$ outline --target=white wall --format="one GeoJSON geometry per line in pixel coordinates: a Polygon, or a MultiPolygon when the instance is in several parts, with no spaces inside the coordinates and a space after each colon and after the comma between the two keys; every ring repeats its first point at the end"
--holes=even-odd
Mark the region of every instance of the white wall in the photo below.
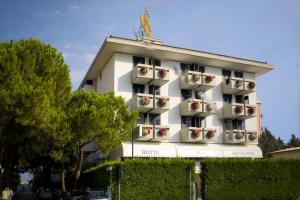
{"type": "MultiPolygon", "coordinates": [[[[130,109],[131,105],[132,92],[131,73],[133,67],[132,60],[132,55],[116,53],[111,59],[105,68],[102,73],[102,79],[98,81],[97,91],[102,92],[114,90],[116,95],[124,97],[130,109]]],[[[170,142],[180,142],[181,119],[180,110],[181,97],[180,80],[180,62],[162,60],[160,64],[164,67],[169,68],[170,72],[170,81],[160,88],[161,96],[170,96],[170,111],[161,114],[161,125],[168,125],[170,128],[170,142]]],[[[222,116],[223,96],[221,83],[223,78],[222,73],[222,69],[206,66],[205,73],[212,74],[216,77],[216,86],[205,93],[206,99],[217,103],[217,114],[206,117],[205,122],[207,128],[217,128],[217,139],[216,143],[223,143],[223,120],[222,116]]],[[[257,126],[257,119],[256,118],[247,119],[245,123],[245,128],[248,130],[256,130],[257,126]]],[[[254,92],[249,95],[250,104],[256,105],[256,93],[254,92]]],[[[245,79],[255,80],[254,74],[248,73],[244,73],[245,79]]],[[[235,100],[233,94],[233,102],[235,100]]]]}

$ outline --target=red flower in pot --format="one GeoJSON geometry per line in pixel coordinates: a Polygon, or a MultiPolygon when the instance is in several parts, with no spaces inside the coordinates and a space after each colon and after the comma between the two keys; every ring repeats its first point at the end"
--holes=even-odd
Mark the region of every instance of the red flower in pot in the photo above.
{"type": "Polygon", "coordinates": [[[142,135],[145,136],[150,134],[152,130],[152,128],[143,128],[142,135]]]}
{"type": "Polygon", "coordinates": [[[143,75],[147,74],[148,70],[148,68],[146,67],[142,67],[140,70],[141,74],[143,75]]]}
{"type": "Polygon", "coordinates": [[[160,128],[158,132],[158,133],[159,136],[163,136],[167,135],[168,130],[165,128],[160,128]]]}
{"type": "Polygon", "coordinates": [[[250,89],[254,89],[256,85],[256,83],[254,82],[250,82],[248,85],[249,90],[250,89]]]}
{"type": "Polygon", "coordinates": [[[200,130],[193,130],[192,133],[192,137],[194,138],[198,138],[200,135],[200,130]]]}
{"type": "Polygon", "coordinates": [[[206,82],[209,83],[212,81],[213,81],[214,77],[215,76],[207,75],[205,79],[206,82]]]}
{"type": "Polygon", "coordinates": [[[211,130],[210,130],[208,132],[207,130],[206,137],[206,138],[210,139],[214,137],[215,135],[215,131],[211,130]]]}
{"type": "Polygon", "coordinates": [[[239,114],[240,113],[243,111],[243,107],[239,105],[237,105],[234,110],[234,112],[239,114]]]}
{"type": "Polygon", "coordinates": [[[160,69],[159,72],[160,77],[164,78],[166,76],[167,72],[167,70],[165,69],[160,69]]]}
{"type": "Polygon", "coordinates": [[[193,74],[192,77],[193,81],[195,82],[200,80],[200,74],[193,74]]]}
{"type": "Polygon", "coordinates": [[[247,113],[251,115],[254,114],[255,110],[255,108],[254,107],[250,107],[247,109],[247,113]]]}
{"type": "Polygon", "coordinates": [[[193,110],[197,110],[200,106],[199,102],[195,101],[194,100],[191,104],[191,106],[193,110]]]}
{"type": "Polygon", "coordinates": [[[242,139],[245,135],[245,133],[243,132],[239,132],[235,134],[235,138],[239,140],[240,139],[242,139]]]}
{"type": "Polygon", "coordinates": [[[167,101],[167,99],[163,98],[159,98],[158,103],[160,107],[162,107],[166,105],[167,101]]]}

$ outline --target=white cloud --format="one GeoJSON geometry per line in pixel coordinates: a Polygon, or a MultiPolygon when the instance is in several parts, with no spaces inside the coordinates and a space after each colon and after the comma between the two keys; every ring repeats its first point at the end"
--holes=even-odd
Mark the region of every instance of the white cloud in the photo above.
{"type": "Polygon", "coordinates": [[[55,10],[54,13],[58,15],[61,15],[63,13],[59,10],[55,10]]]}
{"type": "Polygon", "coordinates": [[[65,44],[64,47],[66,49],[68,49],[72,47],[72,45],[70,44],[65,44]]]}
{"type": "Polygon", "coordinates": [[[70,5],[68,8],[71,10],[76,10],[80,8],[80,6],[76,5],[70,5]]]}

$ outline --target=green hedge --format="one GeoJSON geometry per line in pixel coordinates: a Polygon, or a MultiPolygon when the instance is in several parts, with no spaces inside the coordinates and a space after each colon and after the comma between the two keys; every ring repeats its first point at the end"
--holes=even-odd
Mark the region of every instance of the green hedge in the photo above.
{"type": "Polygon", "coordinates": [[[103,188],[111,179],[112,191],[112,195],[113,199],[118,199],[119,187],[122,200],[172,200],[176,199],[189,200],[192,195],[192,192],[194,180],[194,161],[179,159],[136,159],[132,160],[128,160],[101,165],[87,171],[83,174],[85,185],[94,188],[103,188]],[[106,170],[106,166],[113,166],[113,170],[111,176],[109,174],[106,170]],[[119,185],[119,177],[121,177],[120,182],[120,187],[119,185]]]}
{"type": "Polygon", "coordinates": [[[201,183],[202,185],[202,193],[205,199],[213,200],[224,199],[250,199],[248,200],[257,199],[276,199],[280,200],[291,199],[298,199],[300,196],[300,159],[258,159],[254,160],[250,159],[206,159],[201,161],[202,165],[201,183]]]}

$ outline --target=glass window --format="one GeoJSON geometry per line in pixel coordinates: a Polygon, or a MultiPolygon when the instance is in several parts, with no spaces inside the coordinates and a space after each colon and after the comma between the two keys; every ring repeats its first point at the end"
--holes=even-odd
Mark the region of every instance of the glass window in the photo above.
{"type": "Polygon", "coordinates": [[[198,128],[202,127],[202,122],[203,118],[201,117],[195,117],[195,116],[191,118],[192,123],[192,127],[198,127],[198,128]]]}
{"type": "Polygon", "coordinates": [[[155,95],[160,95],[160,86],[156,86],[150,85],[149,88],[149,94],[154,94],[155,92],[155,95]]]}
{"type": "Polygon", "coordinates": [[[132,87],[134,95],[135,94],[140,93],[144,93],[145,91],[145,85],[133,84],[132,87]]]}
{"type": "Polygon", "coordinates": [[[231,77],[231,71],[229,70],[222,70],[222,75],[225,77],[231,77]]]}
{"type": "Polygon", "coordinates": [[[155,59],[150,58],[149,61],[149,65],[160,66],[161,66],[161,60],[155,59]]]}
{"type": "Polygon", "coordinates": [[[239,78],[243,78],[243,72],[239,72],[235,71],[234,74],[235,77],[239,78]]]}
{"type": "Polygon", "coordinates": [[[244,102],[245,104],[249,104],[249,96],[248,95],[243,97],[244,98],[244,102]]]}
{"type": "Polygon", "coordinates": [[[243,96],[241,95],[236,95],[235,98],[236,99],[236,103],[243,103],[243,96]]]}
{"type": "Polygon", "coordinates": [[[190,65],[182,63],[180,64],[181,70],[183,73],[189,71],[190,69],[190,65]]]}
{"type": "Polygon", "coordinates": [[[205,67],[203,66],[199,66],[201,65],[195,63],[191,65],[191,71],[201,72],[204,73],[205,71],[205,67]]]}
{"type": "Polygon", "coordinates": [[[192,126],[191,117],[187,116],[182,116],[181,119],[181,128],[187,128],[192,126]]]}
{"type": "Polygon", "coordinates": [[[158,114],[154,114],[150,113],[149,116],[149,120],[150,124],[156,125],[160,125],[161,124],[160,119],[160,115],[158,114]]]}
{"type": "Polygon", "coordinates": [[[93,85],[93,80],[86,80],[86,84],[89,85],[93,85]]]}
{"type": "Polygon", "coordinates": [[[230,94],[223,94],[223,98],[224,102],[228,103],[232,103],[232,95],[230,94]]]}
{"type": "Polygon", "coordinates": [[[138,116],[137,123],[140,124],[145,124],[146,122],[147,114],[143,113],[139,113],[138,116]]]}
{"type": "Polygon", "coordinates": [[[233,129],[244,130],[244,121],[242,120],[236,120],[238,119],[232,121],[233,123],[233,129]]]}
{"type": "Polygon", "coordinates": [[[133,63],[134,65],[139,64],[145,64],[145,58],[143,57],[133,56],[133,63]]]}
{"type": "Polygon", "coordinates": [[[195,91],[195,99],[202,99],[202,98],[204,95],[205,94],[201,91],[195,91]]]}
{"type": "Polygon", "coordinates": [[[190,90],[181,90],[181,95],[183,100],[185,100],[192,97],[192,91],[190,90]]]}
{"type": "Polygon", "coordinates": [[[224,120],[224,124],[225,130],[232,130],[233,126],[232,128],[232,120],[224,120]]]}

